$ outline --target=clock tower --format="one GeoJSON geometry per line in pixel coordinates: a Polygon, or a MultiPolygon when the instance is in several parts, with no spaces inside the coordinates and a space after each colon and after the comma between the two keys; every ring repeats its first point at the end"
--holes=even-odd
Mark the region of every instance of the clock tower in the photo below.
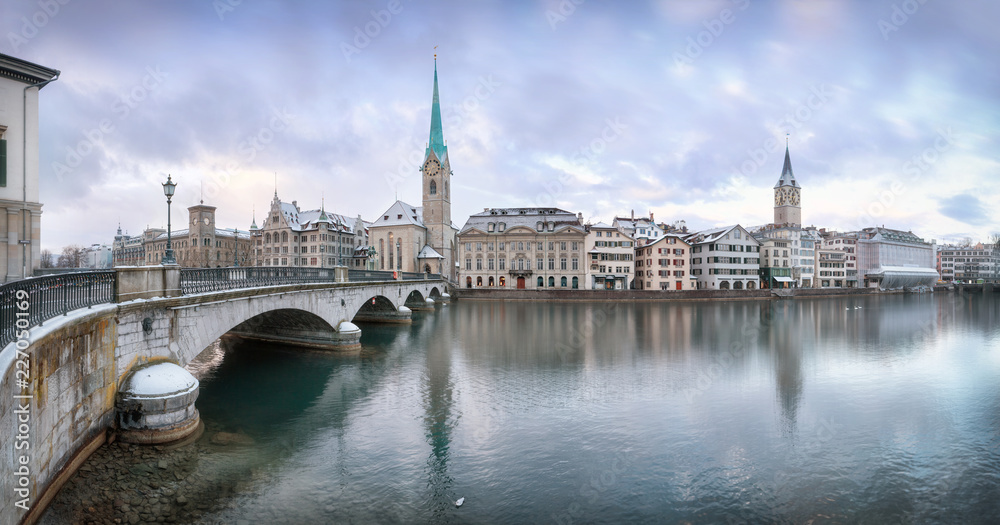
{"type": "Polygon", "coordinates": [[[780,226],[787,225],[801,228],[801,215],[800,196],[801,188],[797,183],[793,175],[787,143],[783,168],[778,182],[774,187],[774,224],[780,226]]]}
{"type": "Polygon", "coordinates": [[[452,174],[447,147],[443,138],[443,133],[438,88],[438,82],[435,56],[432,108],[429,142],[425,152],[424,161],[420,169],[422,173],[422,217],[427,236],[426,243],[443,256],[436,268],[432,267],[432,273],[440,273],[448,277],[454,277],[454,242],[456,231],[452,226],[450,205],[451,199],[451,178],[452,174]]]}

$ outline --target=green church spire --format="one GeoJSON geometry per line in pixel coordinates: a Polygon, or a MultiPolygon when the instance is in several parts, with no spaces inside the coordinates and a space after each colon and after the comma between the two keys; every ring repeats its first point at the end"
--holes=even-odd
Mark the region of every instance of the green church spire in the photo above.
{"type": "Polygon", "coordinates": [[[436,56],[435,54],[434,71],[434,78],[430,134],[428,147],[425,153],[425,161],[430,155],[432,149],[439,160],[444,160],[447,154],[447,148],[444,142],[439,98],[437,73],[436,64],[436,56]]]}

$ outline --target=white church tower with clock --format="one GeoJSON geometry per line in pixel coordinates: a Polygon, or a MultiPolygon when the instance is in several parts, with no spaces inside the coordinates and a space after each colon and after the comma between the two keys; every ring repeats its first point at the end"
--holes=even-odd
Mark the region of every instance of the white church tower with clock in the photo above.
{"type": "Polygon", "coordinates": [[[774,187],[774,224],[779,227],[784,226],[801,227],[801,209],[800,198],[801,189],[794,177],[791,165],[788,147],[786,143],[786,151],[781,175],[777,183],[774,187]]]}

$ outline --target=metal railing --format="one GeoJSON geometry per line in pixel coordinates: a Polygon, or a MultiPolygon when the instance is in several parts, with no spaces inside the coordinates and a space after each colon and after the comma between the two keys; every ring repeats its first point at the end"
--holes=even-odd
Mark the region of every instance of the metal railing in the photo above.
{"type": "MultiPolygon", "coordinates": [[[[232,290],[266,286],[312,283],[335,283],[335,268],[265,267],[228,267],[226,268],[182,268],[180,280],[182,294],[232,290]]],[[[359,282],[394,281],[393,271],[348,270],[348,281],[359,282]]],[[[440,275],[404,272],[398,275],[400,280],[413,280],[440,279],[440,275]]]]}
{"type": "Polygon", "coordinates": [[[99,270],[38,277],[17,281],[0,286],[0,349],[16,339],[19,331],[41,325],[48,320],[80,308],[88,308],[94,305],[115,302],[117,289],[117,273],[113,270],[99,270]]]}

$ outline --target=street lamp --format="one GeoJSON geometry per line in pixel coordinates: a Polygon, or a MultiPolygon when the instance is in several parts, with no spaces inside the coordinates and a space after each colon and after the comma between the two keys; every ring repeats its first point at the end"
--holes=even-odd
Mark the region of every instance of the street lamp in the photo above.
{"type": "Polygon", "coordinates": [[[175,193],[176,183],[173,183],[169,174],[168,175],[168,182],[162,183],[164,194],[167,198],[168,206],[167,243],[165,252],[160,264],[165,265],[176,265],[177,263],[172,250],[171,241],[170,207],[172,197],[175,193]]]}
{"type": "Polygon", "coordinates": [[[233,230],[235,231],[234,239],[234,268],[239,266],[238,258],[239,254],[239,249],[238,245],[239,237],[238,238],[239,233],[238,228],[233,230]]]}

